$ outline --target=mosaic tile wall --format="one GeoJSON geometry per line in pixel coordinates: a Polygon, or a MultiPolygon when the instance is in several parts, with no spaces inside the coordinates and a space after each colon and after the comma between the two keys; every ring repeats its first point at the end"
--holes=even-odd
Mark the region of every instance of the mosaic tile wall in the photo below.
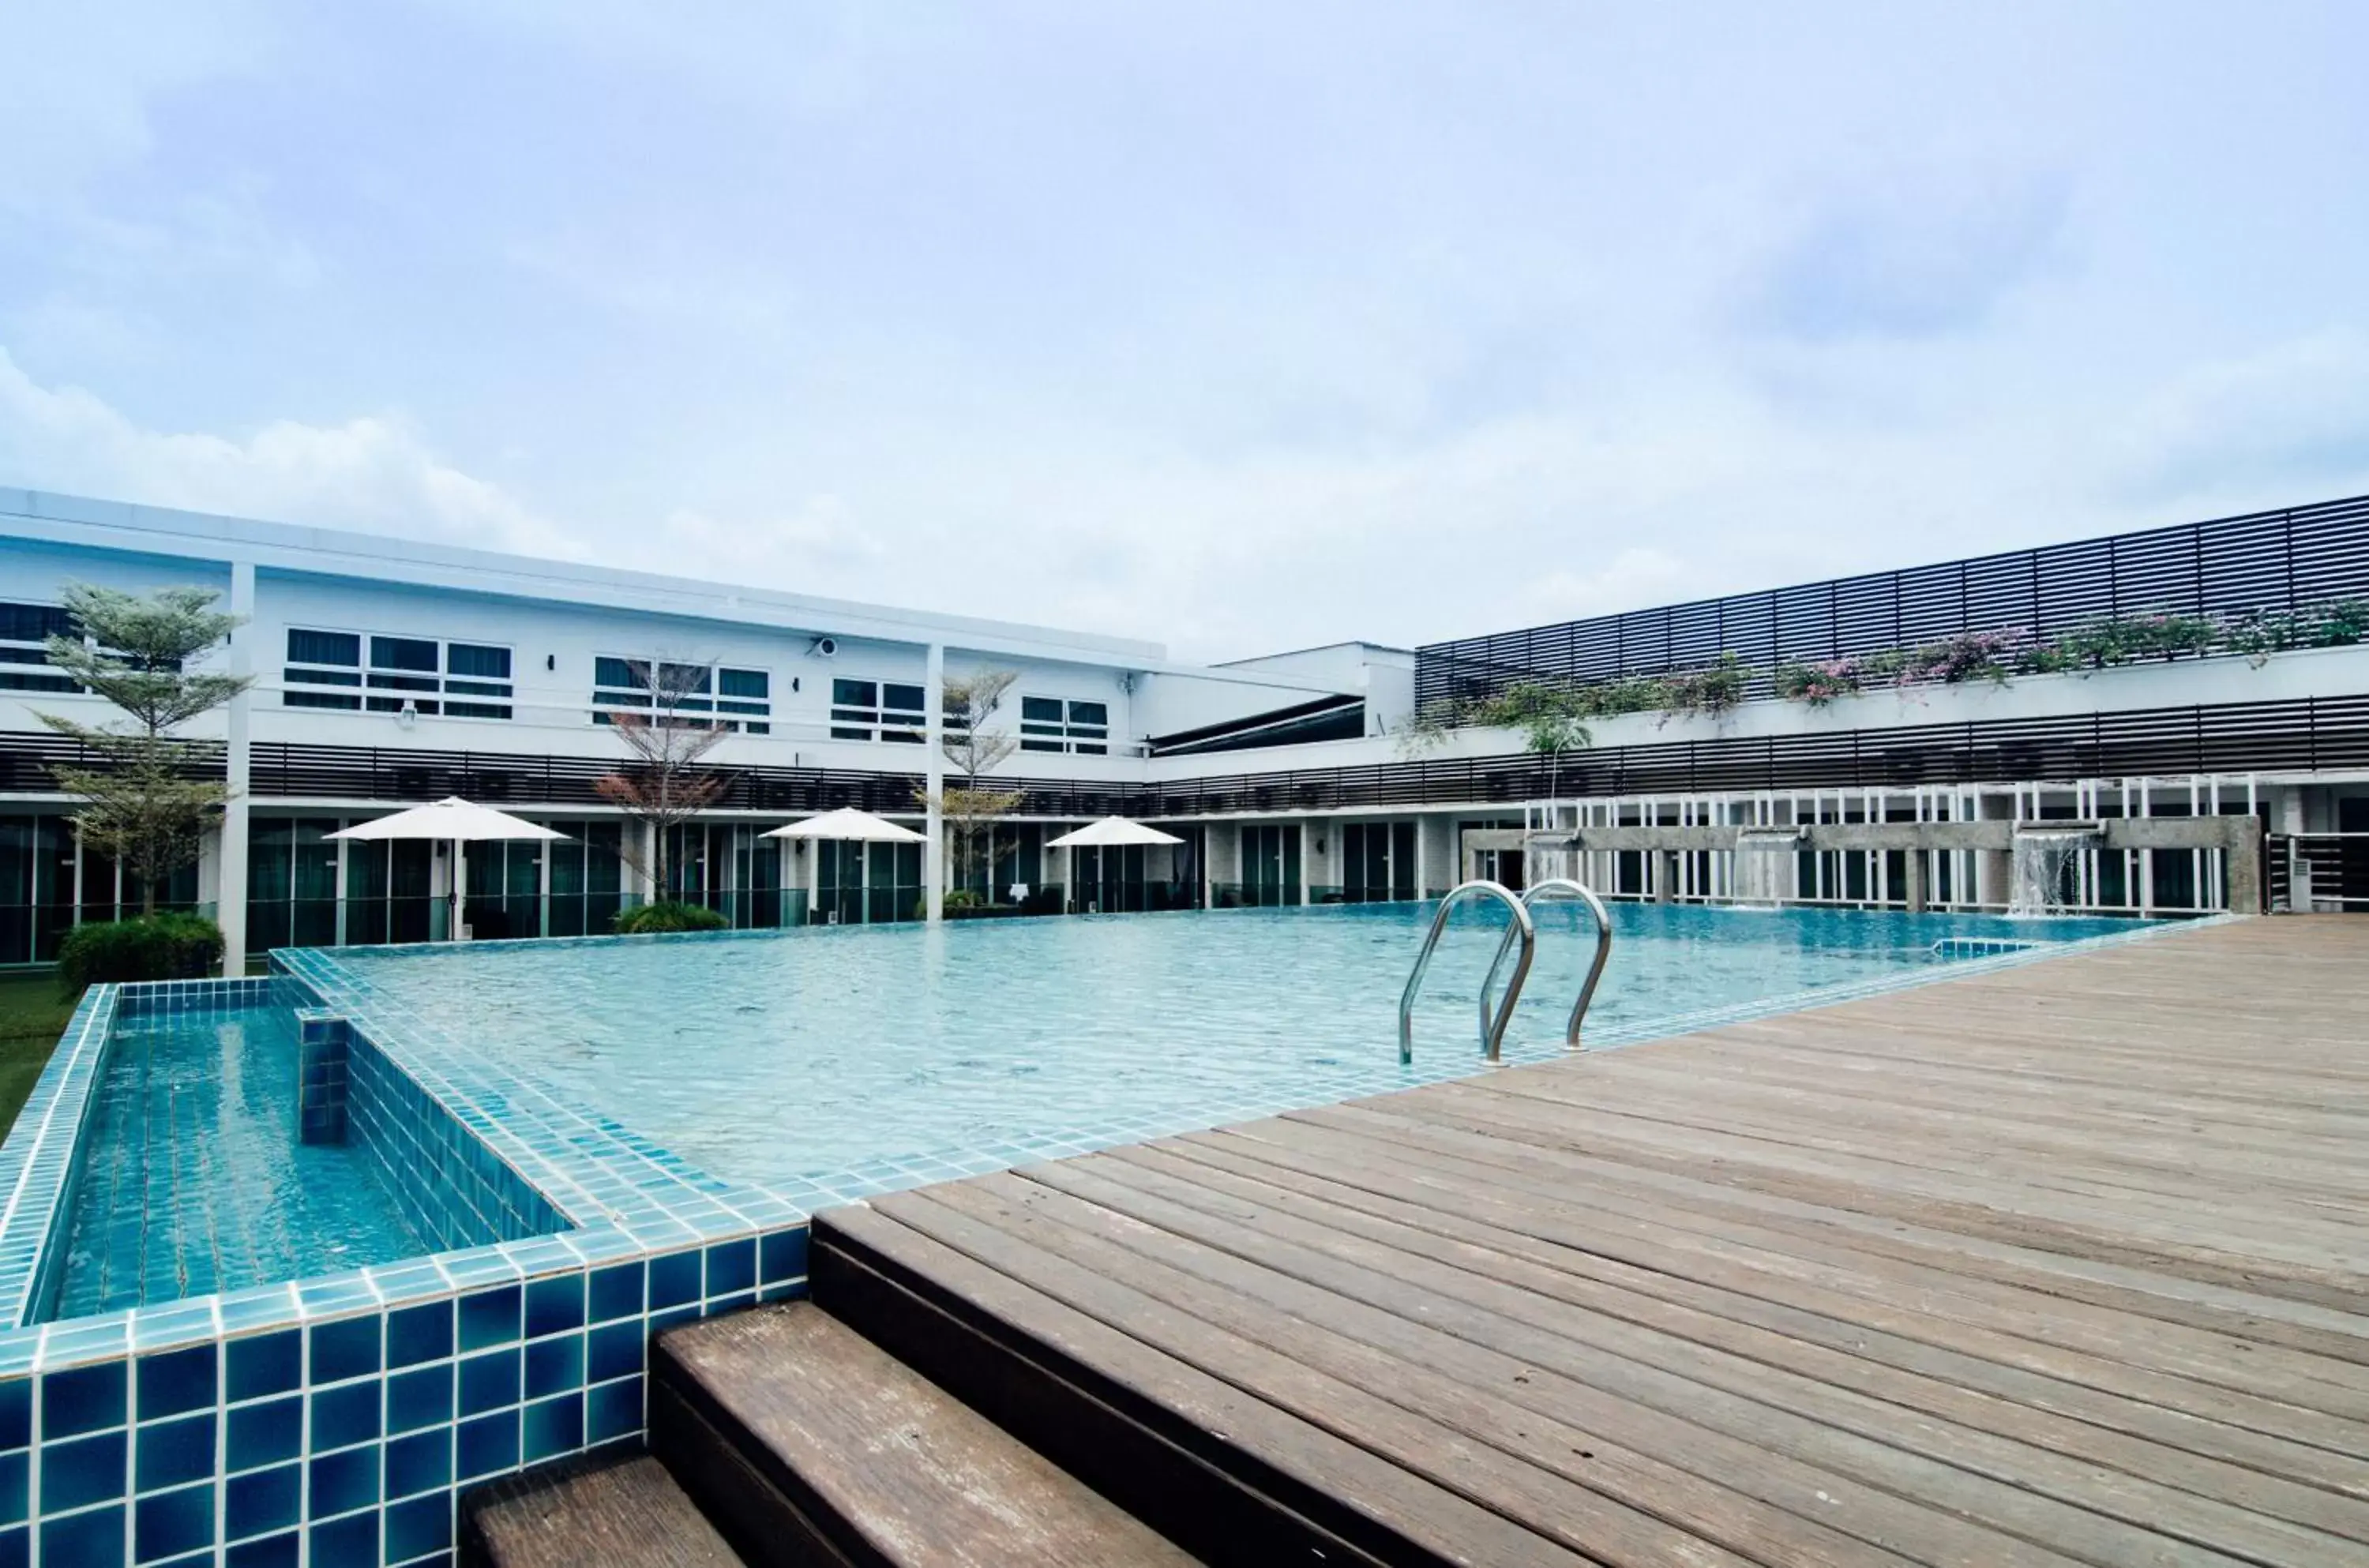
{"type": "Polygon", "coordinates": [[[481,1139],[473,1135],[413,1080],[394,1067],[371,1041],[349,1031],[347,1138],[374,1159],[383,1180],[418,1231],[442,1248],[456,1249],[555,1233],[567,1229],[567,1220],[481,1139]]]}
{"type": "MultiPolygon", "coordinates": [[[[347,1024],[349,1136],[371,1149],[432,1231],[459,1249],[379,1267],[0,1332],[0,1568],[19,1564],[449,1564],[458,1495],[469,1482],[589,1448],[639,1439],[648,1336],[681,1322],[804,1291],[807,1242],[804,1212],[766,1195],[716,1182],[480,1061],[447,1059],[443,1046],[384,1048],[347,1024]]],[[[266,999],[292,1008],[320,1008],[323,998],[295,975],[177,988],[94,989],[0,1156],[9,1202],[0,1225],[6,1322],[37,1317],[36,1273],[71,1185],[73,1150],[112,1023],[127,1001],[142,1014],[236,1012],[266,999]]],[[[291,1068],[289,1137],[298,1137],[301,1070],[291,1068]]]]}

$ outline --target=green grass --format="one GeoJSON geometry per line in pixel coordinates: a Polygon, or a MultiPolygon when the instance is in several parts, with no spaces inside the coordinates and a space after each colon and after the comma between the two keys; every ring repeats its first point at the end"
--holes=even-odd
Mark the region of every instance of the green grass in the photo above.
{"type": "Polygon", "coordinates": [[[75,1001],[62,997],[54,972],[47,969],[29,973],[0,975],[0,1129],[12,1125],[75,1007],[75,1001]]]}

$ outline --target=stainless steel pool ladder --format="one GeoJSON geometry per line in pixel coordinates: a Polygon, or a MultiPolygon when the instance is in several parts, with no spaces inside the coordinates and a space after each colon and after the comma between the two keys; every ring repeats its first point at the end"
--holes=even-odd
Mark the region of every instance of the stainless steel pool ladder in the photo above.
{"type": "Polygon", "coordinates": [[[1479,878],[1460,884],[1442,898],[1402,996],[1399,1013],[1399,1038],[1402,1065],[1412,1062],[1412,1013],[1424,978],[1454,907],[1468,898],[1493,898],[1505,904],[1511,917],[1479,997],[1480,1042],[1489,1061],[1499,1060],[1503,1037],[1534,957],[1536,925],[1525,902],[1499,882],[1479,878]],[[1492,1013],[1490,994],[1507,951],[1518,940],[1519,956],[1501,1004],[1492,1013]]]}
{"type": "MultiPolygon", "coordinates": [[[[1596,929],[1596,944],[1589,971],[1567,1021],[1566,1046],[1575,1048],[1580,1046],[1582,1024],[1608,963],[1613,942],[1613,928],[1608,910],[1598,896],[1585,885],[1569,878],[1548,878],[1537,883],[1520,896],[1526,911],[1552,898],[1571,898],[1585,903],[1594,917],[1596,929]]],[[[1503,943],[1482,990],[1484,1001],[1494,983],[1498,963],[1502,963],[1505,948],[1503,943]]]]}

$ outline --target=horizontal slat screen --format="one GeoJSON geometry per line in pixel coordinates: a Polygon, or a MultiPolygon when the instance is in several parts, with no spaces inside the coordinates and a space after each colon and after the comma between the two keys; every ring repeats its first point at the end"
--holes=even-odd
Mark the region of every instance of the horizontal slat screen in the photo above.
{"type": "Polygon", "coordinates": [[[1485,696],[1520,681],[1588,683],[1700,668],[1729,651],[1761,672],[1750,694],[1768,696],[1767,670],[1780,662],[1873,653],[1970,632],[2014,630],[2043,637],[2112,615],[2289,611],[2369,593],[2369,497],[2290,509],[1553,624],[1425,646],[1417,649],[1417,704],[1485,696]]]}

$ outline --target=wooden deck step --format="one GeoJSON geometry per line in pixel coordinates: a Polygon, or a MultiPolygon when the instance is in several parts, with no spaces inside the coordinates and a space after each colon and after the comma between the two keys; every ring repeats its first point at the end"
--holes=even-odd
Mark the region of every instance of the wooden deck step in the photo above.
{"type": "Polygon", "coordinates": [[[651,1447],[687,1484],[702,1507],[751,1561],[845,1564],[857,1568],[978,1568],[1013,1563],[1063,1568],[1187,1568],[1195,1560],[1127,1513],[809,1301],[745,1311],[676,1329],[659,1337],[653,1351],[650,1404],[651,1447]]]}
{"type": "MultiPolygon", "coordinates": [[[[1368,1410],[1379,1428],[1345,1433],[1277,1407],[1247,1379],[1215,1375],[1172,1352],[1170,1330],[1199,1331],[1134,1298],[1108,1312],[1082,1310],[861,1205],[817,1215],[811,1255],[814,1299],[1178,1542],[1211,1561],[1230,1563],[1551,1568],[1611,1561],[1562,1544],[1522,1518],[1525,1508],[1557,1515],[1567,1503],[1552,1479],[1520,1464],[1496,1464],[1472,1443],[1419,1422],[1396,1420],[1384,1400],[1347,1387],[1332,1391],[1368,1410]],[[1454,1478],[1445,1484],[1402,1468],[1379,1450],[1388,1436],[1436,1447],[1454,1478]]],[[[1643,1533],[1658,1562],[1731,1568],[1740,1560],[1681,1541],[1641,1516],[1611,1507],[1592,1511],[1582,1526],[1611,1539],[1643,1533]]],[[[1301,1385],[1325,1381],[1263,1346],[1236,1346],[1279,1379],[1301,1385]]]]}
{"type": "Polygon", "coordinates": [[[616,1460],[580,1462],[500,1479],[475,1492],[464,1503],[463,1562],[482,1568],[576,1568],[593,1562],[611,1568],[738,1568],[742,1563],[660,1463],[646,1455],[616,1460]]]}

